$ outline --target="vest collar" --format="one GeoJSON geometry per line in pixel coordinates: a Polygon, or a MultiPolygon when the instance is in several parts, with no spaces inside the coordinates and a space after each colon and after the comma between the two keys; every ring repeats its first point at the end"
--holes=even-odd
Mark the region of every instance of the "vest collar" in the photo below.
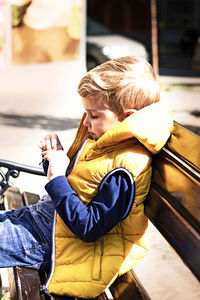
{"type": "Polygon", "coordinates": [[[155,154],[160,151],[168,139],[173,128],[173,116],[167,105],[162,101],[160,101],[144,108],[134,113],[112,128],[108,131],[100,138],[95,142],[92,148],[97,151],[106,147],[115,146],[127,140],[135,144],[135,138],[146,147],[151,153],[155,154]]]}
{"type": "MultiPolygon", "coordinates": [[[[167,141],[173,128],[173,115],[164,101],[160,101],[144,108],[134,113],[115,126],[109,130],[102,136],[96,141],[91,141],[91,147],[88,151],[86,157],[88,160],[101,155],[107,152],[113,151],[113,147],[116,149],[120,149],[128,146],[135,145],[138,141],[142,144],[153,154],[158,153],[167,141]]],[[[85,138],[88,138],[88,133],[87,128],[83,126],[83,122],[85,118],[86,114],[84,114],[80,123],[76,138],[74,142],[68,152],[68,156],[70,157],[74,156],[72,154],[76,153],[85,138]]]]}

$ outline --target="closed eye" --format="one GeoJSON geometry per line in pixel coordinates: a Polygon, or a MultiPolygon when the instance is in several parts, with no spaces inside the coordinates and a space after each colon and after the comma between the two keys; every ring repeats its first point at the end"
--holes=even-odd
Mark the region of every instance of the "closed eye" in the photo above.
{"type": "Polygon", "coordinates": [[[91,111],[90,110],[89,114],[92,119],[94,119],[98,118],[98,115],[95,113],[91,111]]]}
{"type": "Polygon", "coordinates": [[[97,119],[98,117],[98,116],[91,114],[91,118],[93,119],[97,119]]]}

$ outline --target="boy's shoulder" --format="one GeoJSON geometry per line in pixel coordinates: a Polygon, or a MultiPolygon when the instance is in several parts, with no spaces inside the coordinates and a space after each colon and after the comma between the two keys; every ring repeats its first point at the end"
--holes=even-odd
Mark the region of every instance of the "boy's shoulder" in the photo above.
{"type": "Polygon", "coordinates": [[[113,163],[116,168],[119,167],[123,167],[127,169],[133,174],[139,174],[150,167],[152,159],[151,153],[140,143],[139,142],[133,146],[128,147],[126,150],[116,151],[116,155],[113,163]]]}

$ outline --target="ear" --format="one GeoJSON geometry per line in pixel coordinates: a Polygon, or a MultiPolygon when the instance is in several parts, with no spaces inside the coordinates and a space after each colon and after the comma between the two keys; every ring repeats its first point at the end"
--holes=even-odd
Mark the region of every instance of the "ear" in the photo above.
{"type": "Polygon", "coordinates": [[[124,113],[125,115],[125,117],[127,117],[136,112],[138,110],[134,109],[130,109],[128,110],[124,113]]]}
{"type": "Polygon", "coordinates": [[[123,117],[121,118],[125,119],[126,118],[137,111],[136,109],[130,109],[126,110],[123,114],[123,117]]]}

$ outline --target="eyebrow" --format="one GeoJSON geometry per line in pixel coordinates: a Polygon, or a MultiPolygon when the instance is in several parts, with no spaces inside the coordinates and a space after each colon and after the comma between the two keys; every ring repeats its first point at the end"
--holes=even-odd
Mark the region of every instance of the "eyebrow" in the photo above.
{"type": "Polygon", "coordinates": [[[86,111],[91,112],[99,112],[100,110],[89,109],[85,109],[86,111]]]}

